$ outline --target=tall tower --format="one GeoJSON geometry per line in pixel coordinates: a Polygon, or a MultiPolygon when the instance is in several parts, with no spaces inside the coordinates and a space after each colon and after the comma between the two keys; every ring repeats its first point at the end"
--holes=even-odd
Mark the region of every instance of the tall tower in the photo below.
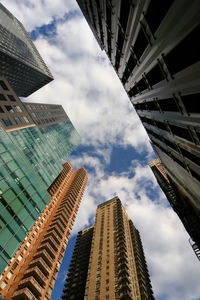
{"type": "Polygon", "coordinates": [[[199,1],[175,0],[158,1],[154,0],[144,1],[102,0],[93,1],[87,0],[77,0],[80,7],[101,47],[107,54],[142,122],[150,138],[153,147],[161,161],[171,182],[188,200],[199,215],[200,213],[200,126],[199,120],[200,111],[198,103],[200,92],[200,65],[199,61],[200,53],[199,43],[197,46],[197,38],[200,34],[200,8],[199,1]]]}
{"type": "Polygon", "coordinates": [[[63,291],[62,299],[82,299],[84,298],[86,279],[87,281],[87,274],[90,255],[91,244],[92,242],[93,232],[94,226],[87,228],[86,229],[79,232],[77,237],[76,242],[74,249],[73,254],[68,272],[64,290],[63,291]]]}
{"type": "Polygon", "coordinates": [[[4,77],[7,79],[18,96],[26,97],[48,83],[53,80],[52,75],[47,67],[29,36],[22,24],[0,3],[0,63],[0,76],[4,77]]]}
{"type": "Polygon", "coordinates": [[[70,163],[65,163],[61,172],[48,189],[48,193],[51,195],[51,199],[26,237],[24,241],[2,274],[0,281],[0,294],[8,299],[43,299],[47,300],[50,299],[53,288],[64,254],[72,228],[80,203],[87,180],[87,171],[83,168],[74,172],[70,163]]]}
{"type": "Polygon", "coordinates": [[[83,272],[82,279],[84,281],[85,289],[80,291],[78,299],[92,300],[95,299],[103,300],[108,299],[154,299],[142,245],[139,233],[128,216],[118,197],[116,197],[106,202],[101,204],[97,208],[92,240],[87,243],[92,245],[83,253],[81,246],[85,241],[84,237],[85,231],[79,233],[70,266],[62,299],[65,300],[71,299],[79,285],[79,279],[76,277],[79,272],[83,272]],[[83,269],[79,263],[82,256],[90,256],[88,264],[83,269]],[[87,280],[85,275],[87,272],[87,280]]]}
{"type": "Polygon", "coordinates": [[[179,217],[185,228],[190,236],[194,242],[192,242],[192,246],[199,260],[200,260],[200,230],[199,232],[200,216],[196,212],[193,207],[188,200],[181,192],[177,187],[173,185],[173,181],[171,184],[165,172],[159,159],[155,159],[149,163],[149,165],[157,180],[161,188],[165,194],[170,204],[179,217]]]}

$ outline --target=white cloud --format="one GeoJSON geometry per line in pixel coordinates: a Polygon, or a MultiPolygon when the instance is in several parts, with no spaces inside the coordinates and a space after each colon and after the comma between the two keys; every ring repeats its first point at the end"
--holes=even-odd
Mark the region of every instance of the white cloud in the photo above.
{"type": "Polygon", "coordinates": [[[34,29],[43,25],[46,25],[52,22],[55,17],[55,19],[62,18],[66,12],[67,14],[71,10],[77,9],[76,1],[48,0],[10,0],[1,0],[2,4],[22,22],[28,32],[34,29]]]}

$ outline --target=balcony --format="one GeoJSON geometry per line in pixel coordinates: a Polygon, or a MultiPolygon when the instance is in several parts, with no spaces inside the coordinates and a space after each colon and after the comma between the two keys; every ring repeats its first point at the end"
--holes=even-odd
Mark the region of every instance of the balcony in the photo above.
{"type": "Polygon", "coordinates": [[[51,243],[47,242],[46,243],[41,245],[38,249],[38,251],[45,249],[53,259],[54,259],[57,253],[50,244],[51,243]]]}
{"type": "Polygon", "coordinates": [[[58,212],[56,213],[55,217],[60,217],[58,218],[62,217],[64,221],[64,222],[68,222],[68,218],[66,221],[66,216],[63,211],[58,212]]]}
{"type": "Polygon", "coordinates": [[[33,262],[32,260],[29,266],[31,267],[38,266],[45,275],[48,276],[50,272],[50,268],[48,266],[44,261],[42,258],[36,258],[38,259],[34,259],[33,262]]]}
{"type": "Polygon", "coordinates": [[[120,299],[132,300],[133,299],[132,296],[130,288],[127,286],[126,287],[121,285],[120,286],[118,291],[120,295],[120,299]]]}
{"type": "Polygon", "coordinates": [[[53,221],[51,224],[51,226],[58,226],[60,229],[62,233],[62,235],[65,231],[66,229],[65,225],[64,227],[60,220],[56,220],[58,221],[53,221]]]}
{"type": "Polygon", "coordinates": [[[20,281],[19,286],[21,288],[29,288],[31,292],[35,294],[37,296],[41,296],[43,292],[43,288],[40,285],[35,279],[33,276],[30,276],[30,277],[23,279],[20,281]]]}
{"type": "Polygon", "coordinates": [[[24,288],[15,292],[12,299],[17,300],[37,300],[38,298],[34,296],[32,292],[27,288],[24,288]]]}
{"type": "Polygon", "coordinates": [[[65,226],[65,229],[68,223],[68,221],[66,221],[66,219],[62,216],[64,215],[58,214],[54,216],[53,222],[57,222],[55,223],[60,222],[61,222],[64,228],[65,226]]]}
{"type": "Polygon", "coordinates": [[[57,225],[58,224],[54,225],[52,227],[52,224],[47,232],[55,231],[60,238],[62,239],[63,235],[63,233],[59,228],[57,225]]]}
{"type": "Polygon", "coordinates": [[[42,240],[41,246],[42,245],[49,242],[55,251],[57,252],[59,245],[60,244],[57,244],[53,238],[54,237],[49,236],[47,237],[45,237],[43,242],[42,240]]]}
{"type": "Polygon", "coordinates": [[[34,258],[37,258],[42,257],[47,264],[47,265],[51,267],[53,264],[53,260],[44,248],[43,250],[39,251],[38,250],[34,256],[34,258]]]}
{"type": "Polygon", "coordinates": [[[49,237],[49,236],[53,237],[57,244],[58,245],[60,245],[61,239],[57,234],[55,230],[52,230],[50,231],[46,234],[44,238],[49,237]]]}
{"type": "Polygon", "coordinates": [[[33,275],[40,284],[43,285],[46,283],[47,279],[47,278],[36,265],[35,267],[33,267],[25,271],[24,276],[24,277],[28,277],[33,275]]]}

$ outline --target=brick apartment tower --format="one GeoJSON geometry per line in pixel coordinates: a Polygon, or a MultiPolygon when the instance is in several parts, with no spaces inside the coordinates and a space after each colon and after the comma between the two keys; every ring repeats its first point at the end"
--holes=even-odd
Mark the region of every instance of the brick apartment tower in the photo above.
{"type": "Polygon", "coordinates": [[[94,300],[133,299],[139,299],[146,300],[154,299],[149,275],[139,233],[128,216],[118,196],[96,207],[97,208],[94,228],[89,228],[80,232],[77,239],[62,297],[63,300],[74,299],[94,300]],[[88,261],[88,263],[83,263],[83,256],[85,262],[88,261]],[[87,249],[85,246],[86,242],[88,245],[87,249]]]}
{"type": "Polygon", "coordinates": [[[0,281],[0,294],[8,299],[42,299],[49,300],[64,254],[72,228],[80,203],[87,180],[87,172],[83,167],[74,172],[70,163],[65,163],[61,172],[48,189],[51,199],[33,227],[16,253],[7,267],[2,274],[0,281]]]}
{"type": "Polygon", "coordinates": [[[197,40],[200,34],[200,7],[199,0],[168,0],[162,1],[152,0],[130,1],[120,0],[77,0],[79,5],[99,44],[108,56],[148,134],[154,149],[165,168],[166,173],[173,185],[192,206],[198,215],[200,215],[200,108],[199,102],[200,92],[200,49],[197,40]]]}

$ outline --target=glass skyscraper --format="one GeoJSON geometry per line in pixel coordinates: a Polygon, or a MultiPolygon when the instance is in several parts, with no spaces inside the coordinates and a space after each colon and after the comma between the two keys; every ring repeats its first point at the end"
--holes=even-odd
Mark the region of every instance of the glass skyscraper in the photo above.
{"type": "Polygon", "coordinates": [[[80,137],[63,109],[61,105],[54,105],[35,103],[22,103],[5,79],[0,78],[0,163],[0,269],[0,273],[2,272],[48,203],[51,198],[47,190],[52,183],[62,170],[62,163],[73,150],[80,142],[80,137]]]}
{"type": "Polygon", "coordinates": [[[40,55],[22,24],[0,3],[0,62],[1,60],[0,69],[0,75],[6,78],[10,83],[18,96],[22,96],[26,97],[40,88],[49,82],[53,80],[52,74],[51,74],[40,55]]]}

